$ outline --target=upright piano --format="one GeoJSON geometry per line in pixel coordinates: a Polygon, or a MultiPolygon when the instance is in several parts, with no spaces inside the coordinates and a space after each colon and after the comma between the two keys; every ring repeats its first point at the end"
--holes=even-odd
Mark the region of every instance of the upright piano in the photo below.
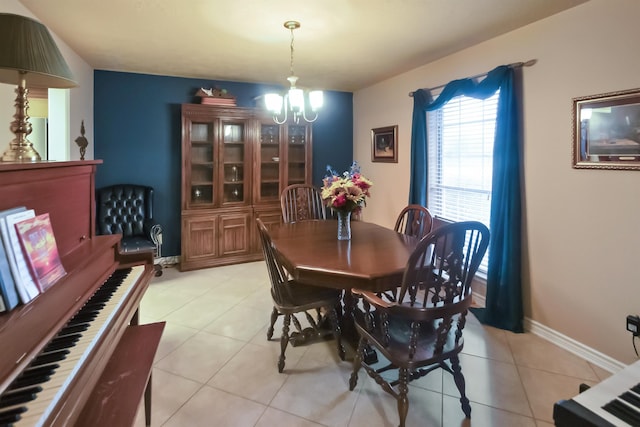
{"type": "Polygon", "coordinates": [[[95,170],[100,161],[73,161],[24,164],[0,164],[0,210],[22,205],[35,210],[36,215],[48,212],[66,275],[50,288],[28,303],[0,315],[0,426],[126,426],[134,422],[139,404],[144,394],[147,426],[150,421],[150,372],[164,323],[139,325],[138,307],[153,275],[153,254],[122,255],[119,249],[120,235],[95,236],[95,170]]]}

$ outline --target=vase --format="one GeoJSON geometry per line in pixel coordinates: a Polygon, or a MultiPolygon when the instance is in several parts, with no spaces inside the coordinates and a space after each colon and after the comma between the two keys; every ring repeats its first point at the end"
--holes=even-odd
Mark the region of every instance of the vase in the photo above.
{"type": "Polygon", "coordinates": [[[351,211],[337,211],[338,219],[338,230],[337,234],[338,240],[351,240],[351,211]]]}

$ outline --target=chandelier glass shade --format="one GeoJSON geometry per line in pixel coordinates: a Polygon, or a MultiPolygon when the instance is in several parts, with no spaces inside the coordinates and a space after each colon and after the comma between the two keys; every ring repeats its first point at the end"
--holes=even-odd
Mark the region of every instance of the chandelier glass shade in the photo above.
{"type": "Polygon", "coordinates": [[[299,77],[295,76],[293,64],[294,52],[294,30],[300,27],[300,23],[296,21],[288,21],[283,24],[291,33],[291,40],[290,75],[287,79],[290,84],[290,88],[285,94],[271,93],[265,95],[265,105],[268,111],[272,112],[274,122],[281,124],[285,123],[289,118],[289,114],[294,123],[299,123],[301,118],[308,122],[314,122],[318,117],[318,112],[323,105],[323,92],[318,90],[307,92],[295,86],[299,77]],[[312,112],[307,114],[308,109],[312,112]]]}

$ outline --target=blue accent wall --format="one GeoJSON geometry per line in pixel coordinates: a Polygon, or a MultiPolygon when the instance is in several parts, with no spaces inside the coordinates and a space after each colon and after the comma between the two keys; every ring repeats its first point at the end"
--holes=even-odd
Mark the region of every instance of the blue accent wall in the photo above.
{"type": "MultiPolygon", "coordinates": [[[[95,70],[94,75],[94,157],[105,162],[97,168],[96,187],[122,183],[133,183],[151,186],[155,188],[154,217],[164,228],[163,256],[175,256],[180,254],[181,168],[181,104],[199,101],[194,95],[200,87],[225,89],[236,98],[239,107],[254,107],[256,97],[271,91],[284,89],[279,86],[238,82],[218,81],[95,70]]],[[[346,170],[352,162],[353,150],[353,98],[351,92],[325,91],[324,106],[317,121],[313,125],[313,184],[320,186],[328,163],[339,171],[346,170]]]]}

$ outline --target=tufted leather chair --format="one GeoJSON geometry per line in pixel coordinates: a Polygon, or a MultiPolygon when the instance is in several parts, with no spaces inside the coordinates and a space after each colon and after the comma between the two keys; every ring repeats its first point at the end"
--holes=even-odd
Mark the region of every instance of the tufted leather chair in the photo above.
{"type": "MultiPolygon", "coordinates": [[[[153,188],[148,186],[125,184],[119,184],[96,189],[96,231],[98,235],[115,234],[122,234],[121,245],[121,250],[125,253],[144,251],[153,251],[156,258],[161,256],[162,232],[162,227],[153,220],[153,188]]],[[[162,274],[161,265],[155,265],[157,277],[162,274]]]]}

